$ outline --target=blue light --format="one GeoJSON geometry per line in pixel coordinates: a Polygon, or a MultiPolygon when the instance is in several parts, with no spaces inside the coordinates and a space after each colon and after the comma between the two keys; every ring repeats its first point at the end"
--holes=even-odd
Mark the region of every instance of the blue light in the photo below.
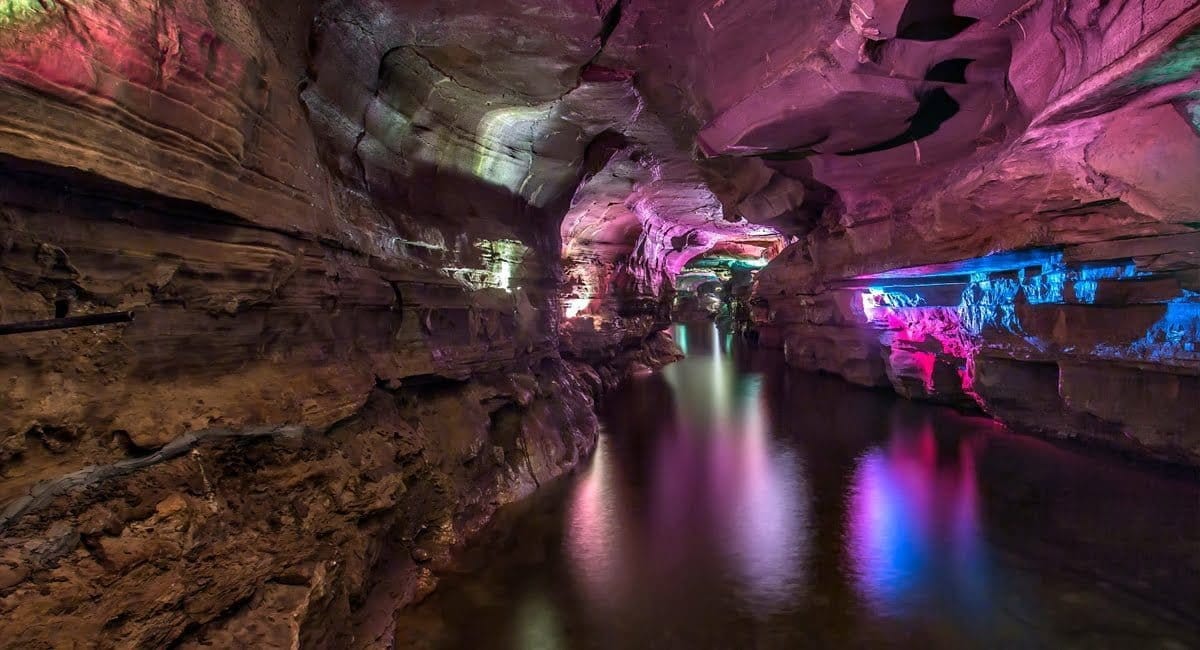
{"type": "Polygon", "coordinates": [[[898,291],[893,288],[871,287],[862,293],[861,297],[864,314],[870,322],[881,318],[880,310],[888,308],[909,308],[918,307],[927,303],[919,293],[898,291]]]}
{"type": "MultiPolygon", "coordinates": [[[[1157,276],[1139,268],[1131,259],[1107,263],[1067,264],[1061,251],[1040,250],[994,255],[946,264],[898,270],[876,276],[865,277],[876,281],[862,295],[863,312],[871,323],[898,315],[906,319],[917,318],[914,314],[900,314],[905,310],[926,306],[926,302],[916,290],[921,288],[920,281],[929,278],[929,285],[944,285],[947,277],[957,275],[966,283],[957,310],[963,338],[977,339],[989,331],[1011,334],[1040,350],[1049,350],[1053,345],[1025,331],[1020,320],[1018,305],[1093,305],[1103,298],[1101,293],[1102,281],[1118,281],[1157,276]],[[878,280],[903,279],[901,288],[878,280]]],[[[1128,345],[1097,345],[1087,353],[1117,359],[1139,359],[1160,362],[1200,360],[1200,294],[1186,290],[1174,299],[1162,302],[1166,314],[1139,339],[1128,345]]]]}
{"type": "Polygon", "coordinates": [[[1082,280],[1074,283],[1074,292],[1077,301],[1087,304],[1094,304],[1098,290],[1098,281],[1094,280],[1082,280]]]}
{"type": "Polygon", "coordinates": [[[1044,271],[1061,266],[1063,255],[1061,251],[1049,249],[1031,249],[1027,250],[999,253],[946,263],[898,269],[876,274],[865,275],[858,278],[867,280],[907,278],[927,278],[987,274],[1036,266],[1042,266],[1044,271]]]}
{"type": "Polygon", "coordinates": [[[1181,360],[1200,360],[1196,343],[1200,340],[1200,296],[1193,292],[1185,292],[1183,296],[1167,304],[1167,310],[1163,318],[1149,328],[1143,338],[1136,341],[1130,346],[1131,351],[1138,357],[1154,361],[1181,360]]]}
{"type": "Polygon", "coordinates": [[[1022,332],[1015,308],[1016,297],[1022,286],[1019,278],[1002,278],[988,279],[987,274],[977,273],[972,276],[972,280],[964,292],[959,308],[960,319],[970,334],[977,335],[987,328],[995,328],[1017,333],[1022,332]]]}

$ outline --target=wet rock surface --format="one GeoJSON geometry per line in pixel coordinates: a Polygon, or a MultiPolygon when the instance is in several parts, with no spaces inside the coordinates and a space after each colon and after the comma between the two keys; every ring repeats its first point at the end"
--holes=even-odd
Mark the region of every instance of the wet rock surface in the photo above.
{"type": "Polygon", "coordinates": [[[9,625],[5,643],[18,647],[101,645],[212,647],[247,645],[326,647],[347,645],[352,631],[330,622],[347,618],[360,603],[380,556],[417,558],[401,569],[415,591],[399,596],[396,607],[415,597],[421,575],[418,565],[456,545],[486,520],[498,504],[519,498],[576,463],[596,443],[592,391],[582,371],[549,360],[518,375],[480,375],[467,382],[442,382],[396,390],[373,389],[360,410],[325,430],[296,428],[257,432],[195,432],[184,449],[172,442],[152,456],[88,467],[92,477],[61,477],[34,487],[35,500],[21,510],[5,510],[3,556],[7,571],[0,606],[9,625]]]}

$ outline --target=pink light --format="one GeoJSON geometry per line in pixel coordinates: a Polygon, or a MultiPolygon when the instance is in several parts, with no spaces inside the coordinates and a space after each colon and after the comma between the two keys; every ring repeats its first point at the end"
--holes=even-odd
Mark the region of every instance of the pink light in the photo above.
{"type": "Polygon", "coordinates": [[[736,464],[736,471],[732,479],[737,488],[732,490],[725,488],[730,483],[715,486],[719,493],[730,493],[735,497],[724,501],[728,530],[732,531],[728,551],[734,559],[748,598],[761,614],[768,614],[789,601],[804,582],[803,550],[807,547],[808,502],[804,497],[807,487],[803,475],[789,456],[772,451],[768,433],[770,425],[761,394],[756,390],[746,396],[741,405],[740,430],[733,447],[727,450],[736,464]]]}
{"type": "Polygon", "coordinates": [[[921,378],[923,380],[926,390],[931,393],[934,391],[934,382],[933,378],[937,357],[935,354],[926,352],[918,352],[913,354],[912,358],[919,369],[921,378]]]}
{"type": "Polygon", "coordinates": [[[772,424],[759,377],[735,385],[731,359],[726,356],[710,359],[693,358],[667,368],[663,375],[678,388],[675,416],[668,433],[659,439],[650,493],[651,513],[646,534],[653,547],[651,566],[668,578],[681,566],[680,549],[694,549],[695,541],[689,537],[700,530],[716,530],[716,543],[738,582],[739,594],[758,615],[769,616],[792,601],[805,584],[805,558],[810,536],[808,487],[798,458],[773,447],[770,434],[772,424]]]}
{"type": "Polygon", "coordinates": [[[576,577],[594,607],[616,607],[629,585],[622,584],[624,577],[630,575],[625,566],[629,560],[626,555],[628,543],[624,536],[629,527],[622,516],[624,506],[617,491],[622,482],[620,478],[612,476],[615,466],[610,457],[608,438],[602,435],[598,441],[593,461],[586,474],[575,489],[567,516],[566,550],[572,559],[571,566],[575,568],[576,577]]]}
{"type": "Polygon", "coordinates": [[[962,364],[958,371],[963,392],[971,396],[976,396],[973,390],[974,376],[974,357],[978,349],[978,343],[964,325],[958,309],[949,307],[905,306],[892,299],[885,291],[873,288],[862,292],[861,297],[864,315],[869,323],[885,324],[895,341],[917,344],[924,344],[934,340],[941,352],[904,350],[909,360],[906,365],[915,368],[928,391],[934,392],[934,374],[939,357],[953,364],[957,359],[962,364]]]}
{"type": "Polygon", "coordinates": [[[959,440],[955,463],[939,463],[932,423],[927,421],[907,431],[899,430],[886,449],[876,449],[864,457],[855,474],[851,505],[848,555],[854,564],[859,588],[875,605],[893,613],[910,612],[929,605],[920,599],[932,586],[958,604],[987,606],[988,566],[980,531],[973,444],[968,440],[959,440]]]}

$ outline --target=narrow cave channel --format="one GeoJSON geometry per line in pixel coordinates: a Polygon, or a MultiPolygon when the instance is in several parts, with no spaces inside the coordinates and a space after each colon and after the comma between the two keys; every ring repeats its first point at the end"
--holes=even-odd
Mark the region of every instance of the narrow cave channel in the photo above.
{"type": "Polygon", "coordinates": [[[1200,648],[1200,9],[1195,0],[475,0],[0,0],[0,650],[73,648],[506,649],[714,648],[1200,648]]]}
{"type": "Polygon", "coordinates": [[[823,375],[789,372],[777,356],[710,322],[692,322],[671,328],[688,356],[660,371],[636,377],[606,397],[600,409],[603,427],[595,453],[578,471],[498,515],[422,603],[401,611],[395,622],[398,646],[420,648],[738,648],[1184,647],[1196,644],[1197,584],[1181,579],[1177,568],[1191,564],[1200,545],[1200,487],[1187,476],[1014,434],[986,417],[942,406],[915,403],[823,375]]]}

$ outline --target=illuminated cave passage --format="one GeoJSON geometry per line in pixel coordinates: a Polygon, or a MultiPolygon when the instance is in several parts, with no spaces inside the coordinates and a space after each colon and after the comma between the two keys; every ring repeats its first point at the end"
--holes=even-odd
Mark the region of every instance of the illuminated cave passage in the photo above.
{"type": "Polygon", "coordinates": [[[787,372],[778,355],[704,321],[671,329],[689,356],[657,373],[636,377],[608,396],[600,412],[605,427],[591,461],[581,471],[499,515],[460,560],[470,570],[448,574],[426,601],[397,615],[396,628],[400,647],[780,647],[1004,647],[1073,646],[1191,644],[1198,586],[1184,576],[1200,541],[1200,487],[1192,477],[1148,472],[1107,456],[1091,456],[1008,431],[991,420],[851,386],[824,374],[787,372]],[[1128,514],[1114,527],[1113,511],[1128,514]]]}
{"type": "Polygon", "coordinates": [[[1200,647],[1200,72],[1200,9],[1190,0],[876,0],[854,3],[699,0],[411,0],[187,1],[0,0],[0,647],[576,648],[641,647],[1200,647]]]}
{"type": "Polygon", "coordinates": [[[718,243],[707,251],[689,261],[676,277],[671,317],[678,322],[693,322],[701,320],[713,320],[723,329],[753,336],[754,332],[751,308],[755,275],[775,257],[786,244],[786,239],[780,235],[756,239],[727,240],[718,243]]]}

